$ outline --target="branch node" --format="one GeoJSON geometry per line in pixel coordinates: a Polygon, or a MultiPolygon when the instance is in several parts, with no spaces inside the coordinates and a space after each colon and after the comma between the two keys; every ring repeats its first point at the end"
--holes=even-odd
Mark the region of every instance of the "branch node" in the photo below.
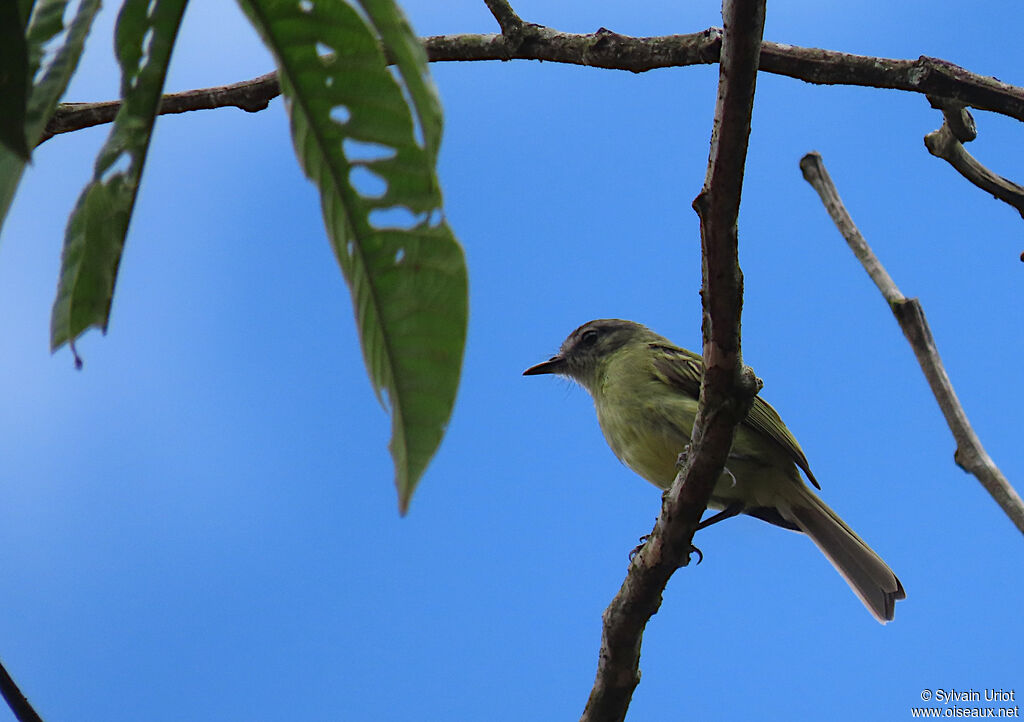
{"type": "Polygon", "coordinates": [[[484,0],[487,7],[496,20],[501,30],[502,35],[509,36],[515,35],[522,29],[524,22],[515,12],[512,8],[508,0],[484,0]]]}
{"type": "Polygon", "coordinates": [[[748,400],[752,400],[763,388],[764,384],[763,380],[756,375],[753,368],[744,364],[741,368],[739,372],[736,384],[736,388],[738,393],[748,400]]]}
{"type": "Polygon", "coordinates": [[[960,101],[929,94],[926,97],[932,108],[939,110],[943,113],[944,119],[959,142],[965,143],[973,141],[977,136],[977,128],[974,120],[964,104],[960,101]]]}
{"type": "Polygon", "coordinates": [[[964,148],[963,143],[973,141],[977,136],[976,126],[972,117],[961,102],[934,96],[927,96],[931,105],[943,112],[944,121],[940,128],[927,134],[924,139],[926,147],[931,154],[946,161],[968,181],[1011,206],[1024,218],[1024,188],[1017,184],[993,172],[979,162],[964,148]]]}

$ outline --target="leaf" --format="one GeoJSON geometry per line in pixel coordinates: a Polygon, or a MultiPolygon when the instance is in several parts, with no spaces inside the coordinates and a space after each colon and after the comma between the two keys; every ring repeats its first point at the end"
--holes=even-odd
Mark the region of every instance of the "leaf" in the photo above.
{"type": "Polygon", "coordinates": [[[93,178],[83,191],[69,220],[65,235],[61,274],[51,316],[51,351],[76,339],[89,327],[97,327],[106,333],[118,269],[174,42],[187,0],[126,0],[119,16],[114,38],[122,73],[121,93],[123,101],[107,140],[97,156],[93,178]]]}
{"type": "Polygon", "coordinates": [[[18,5],[22,31],[24,31],[28,24],[28,20],[31,15],[33,8],[35,4],[35,0],[18,0],[18,5]]]}
{"type": "Polygon", "coordinates": [[[391,453],[395,464],[400,513],[405,513],[415,486],[440,443],[455,401],[468,319],[467,276],[462,249],[442,216],[440,191],[434,167],[441,134],[440,106],[429,78],[425,57],[409,25],[391,0],[363,0],[358,7],[336,0],[239,0],[275,57],[289,111],[296,154],[306,173],[318,187],[328,235],[352,295],[365,362],[376,393],[385,396],[392,415],[391,453]],[[395,76],[389,70],[381,41],[397,64],[395,76]]]}
{"type": "Polygon", "coordinates": [[[425,50],[403,14],[396,9],[392,0],[362,0],[362,5],[377,29],[385,46],[396,60],[396,67],[412,100],[417,120],[433,165],[436,161],[441,139],[442,117],[440,102],[430,77],[425,50]]]}
{"type": "Polygon", "coordinates": [[[0,143],[25,162],[29,159],[30,153],[25,137],[25,119],[28,96],[28,51],[25,36],[25,27],[19,6],[12,2],[1,2],[0,7],[0,143]]]}
{"type": "MultiPolygon", "coordinates": [[[[54,109],[76,68],[89,30],[100,5],[100,0],[81,0],[68,27],[64,28],[63,17],[68,0],[36,0],[26,34],[28,57],[28,77],[32,86],[25,112],[24,135],[28,146],[33,148],[37,144],[54,109]]],[[[25,160],[0,143],[0,229],[8,212],[25,166],[25,160]]],[[[23,11],[32,5],[23,1],[19,4],[23,11]]]]}

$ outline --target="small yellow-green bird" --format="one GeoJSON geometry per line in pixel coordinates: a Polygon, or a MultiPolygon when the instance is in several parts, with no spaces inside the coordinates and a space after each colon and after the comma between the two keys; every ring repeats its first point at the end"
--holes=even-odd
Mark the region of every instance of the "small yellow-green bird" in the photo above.
{"type": "MultiPolygon", "coordinates": [[[[677,458],[690,442],[703,370],[703,357],[680,347],[634,321],[601,318],[580,326],[564,341],[557,355],[526,370],[523,375],[558,374],[579,382],[593,397],[600,426],[612,451],[627,467],[662,489],[668,488],[675,478],[677,458]]],[[[784,528],[807,533],[878,621],[884,623],[893,619],[895,601],[906,598],[903,586],[885,562],[802,481],[799,469],[820,490],[802,450],[773,407],[757,396],[746,419],[738,426],[725,470],[716,484],[708,507],[722,511],[703,521],[698,529],[742,512],[784,528]]]]}

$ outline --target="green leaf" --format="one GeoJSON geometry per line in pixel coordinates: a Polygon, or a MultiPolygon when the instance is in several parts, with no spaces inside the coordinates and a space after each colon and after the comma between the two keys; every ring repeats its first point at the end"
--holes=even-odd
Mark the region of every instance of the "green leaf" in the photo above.
{"type": "Polygon", "coordinates": [[[126,0],[119,15],[115,36],[118,60],[122,71],[121,93],[123,101],[108,138],[97,157],[93,179],[82,192],[66,228],[60,279],[51,317],[51,351],[77,339],[88,327],[97,327],[106,333],[117,273],[173,46],[187,0],[126,0]]]}
{"type": "MultiPolygon", "coordinates": [[[[25,114],[24,135],[28,146],[33,148],[37,144],[54,109],[76,68],[90,27],[100,5],[100,0],[81,0],[68,27],[64,28],[63,17],[68,0],[38,0],[34,5],[26,36],[28,55],[28,78],[32,83],[25,114]]],[[[25,166],[26,160],[0,144],[0,229],[8,212],[25,166]]],[[[24,10],[30,6],[23,2],[19,6],[24,10]]]]}
{"type": "Polygon", "coordinates": [[[239,0],[275,57],[290,115],[294,143],[301,166],[319,188],[327,232],[352,295],[364,357],[375,392],[385,395],[392,417],[391,451],[395,466],[400,512],[405,513],[417,482],[440,443],[455,401],[468,319],[467,276],[463,251],[442,216],[440,191],[434,166],[441,133],[440,105],[429,78],[425,57],[408,23],[391,0],[363,0],[358,6],[337,0],[239,0]],[[384,46],[397,65],[395,76],[388,70],[384,46]]]}
{"type": "Polygon", "coordinates": [[[395,60],[395,65],[411,98],[411,103],[432,164],[436,164],[437,155],[441,141],[442,117],[440,102],[429,73],[429,68],[425,51],[422,44],[403,15],[391,0],[362,0],[362,5],[379,33],[383,43],[395,60]]]}
{"type": "Polygon", "coordinates": [[[18,4],[22,31],[24,31],[28,24],[28,20],[31,15],[35,2],[35,0],[18,0],[18,4]]]}
{"type": "Polygon", "coordinates": [[[31,155],[25,138],[25,119],[28,96],[28,51],[25,36],[25,27],[19,6],[12,2],[0,2],[0,143],[25,162],[31,155]]]}

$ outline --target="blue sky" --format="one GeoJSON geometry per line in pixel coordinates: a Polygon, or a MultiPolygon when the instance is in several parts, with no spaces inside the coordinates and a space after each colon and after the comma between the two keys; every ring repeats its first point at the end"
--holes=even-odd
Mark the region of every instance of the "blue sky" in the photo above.
{"type": "MultiPolygon", "coordinates": [[[[390,423],[365,379],[348,294],[324,236],[316,193],[297,168],[280,100],[258,115],[229,109],[160,118],[130,232],[107,337],[91,332],[78,345],[86,367],[77,373],[66,349],[50,356],[47,337],[64,224],[108,128],[54,138],[40,148],[20,190],[0,243],[0,550],[0,656],[46,720],[241,720],[574,719],[581,712],[595,674],[601,613],[623,580],[629,551],[654,523],[660,494],[617,462],[603,442],[587,393],[555,377],[522,378],[522,369],[549,356],[573,327],[594,317],[630,317],[693,349],[700,341],[698,223],[689,205],[703,183],[718,67],[631,73],[521,62],[432,65],[447,117],[440,167],[449,221],[467,251],[471,320],[460,394],[446,438],[404,518],[398,518],[387,444],[390,423]]],[[[898,326],[798,171],[803,153],[820,151],[854,218],[905,294],[920,297],[955,387],[986,447],[1011,481],[1024,477],[1020,432],[1022,220],[927,153],[921,138],[942,122],[924,98],[892,91],[810,86],[792,79],[761,75],[739,226],[744,277],[743,354],[806,452],[826,500],[888,561],[908,590],[892,625],[878,626],[807,538],[742,517],[700,533],[705,563],[678,572],[646,634],[631,719],[906,719],[925,689],[1012,689],[1022,695],[1022,539],[977,483],[952,463],[953,442],[898,326]]],[[[1021,86],[1018,4],[929,2],[825,4],[795,1],[769,7],[766,40],[893,57],[937,56],[1021,86]]],[[[231,82],[267,72],[272,63],[232,2],[208,0],[189,7],[167,85],[172,91],[231,82]]],[[[523,18],[577,33],[609,28],[635,35],[693,32],[721,22],[717,3],[517,2],[523,18]]],[[[110,46],[115,2],[100,17],[68,100],[115,97],[119,81],[110,46]]],[[[1000,174],[1024,178],[1024,147],[1018,122],[976,112],[980,137],[969,149],[1000,174]]],[[[481,0],[405,3],[419,33],[492,32],[495,26],[481,0]]]]}

